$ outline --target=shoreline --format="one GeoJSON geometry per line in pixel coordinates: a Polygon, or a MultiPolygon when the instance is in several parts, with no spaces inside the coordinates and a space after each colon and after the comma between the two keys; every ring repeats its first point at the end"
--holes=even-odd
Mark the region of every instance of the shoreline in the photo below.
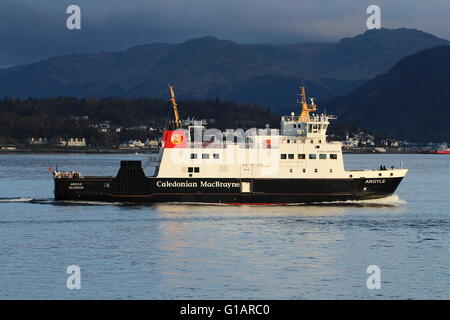
{"type": "MultiPolygon", "coordinates": [[[[159,150],[151,149],[153,150],[145,149],[126,149],[122,150],[118,149],[104,149],[100,148],[90,149],[56,149],[18,149],[12,150],[4,149],[0,149],[0,154],[15,154],[13,153],[22,154],[20,153],[27,154],[52,153],[71,154],[73,153],[96,154],[158,154],[159,150]]],[[[347,150],[343,150],[343,154],[430,154],[426,151],[402,151],[388,150],[385,152],[378,152],[371,150],[353,150],[351,151],[347,150]]]]}
{"type": "Polygon", "coordinates": [[[138,149],[134,150],[126,149],[128,150],[108,149],[17,149],[15,150],[0,150],[0,154],[36,154],[43,153],[41,154],[49,153],[53,153],[70,154],[74,153],[95,154],[136,154],[134,153],[143,154],[158,154],[159,151],[155,150],[148,150],[138,149]]]}

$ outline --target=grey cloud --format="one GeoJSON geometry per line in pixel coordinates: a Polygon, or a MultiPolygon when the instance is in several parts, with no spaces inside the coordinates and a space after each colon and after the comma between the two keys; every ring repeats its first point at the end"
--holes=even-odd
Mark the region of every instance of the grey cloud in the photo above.
{"type": "Polygon", "coordinates": [[[79,52],[92,52],[124,49],[131,46],[152,42],[179,42],[197,36],[211,35],[240,42],[290,43],[307,41],[322,42],[336,41],[343,37],[352,36],[365,31],[366,9],[369,4],[379,4],[382,9],[382,26],[390,28],[407,27],[417,28],[444,38],[450,38],[450,31],[448,19],[450,15],[450,2],[439,0],[394,0],[372,1],[350,0],[126,0],[2,0],[0,15],[0,67],[5,65],[32,62],[49,56],[79,52]],[[69,4],[78,4],[82,10],[82,31],[70,31],[65,28],[66,9],[69,4]]]}

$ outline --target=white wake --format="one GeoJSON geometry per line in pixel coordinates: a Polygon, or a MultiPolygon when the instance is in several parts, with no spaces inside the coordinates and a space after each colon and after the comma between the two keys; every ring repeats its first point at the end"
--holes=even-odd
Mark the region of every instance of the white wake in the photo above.
{"type": "Polygon", "coordinates": [[[374,199],[360,200],[351,200],[341,201],[323,202],[320,203],[324,204],[350,204],[365,205],[363,204],[372,205],[381,205],[392,206],[404,204],[408,203],[404,200],[400,199],[400,197],[399,196],[394,194],[383,198],[374,199]]]}
{"type": "Polygon", "coordinates": [[[0,198],[0,202],[30,202],[36,200],[33,198],[0,198]]]}

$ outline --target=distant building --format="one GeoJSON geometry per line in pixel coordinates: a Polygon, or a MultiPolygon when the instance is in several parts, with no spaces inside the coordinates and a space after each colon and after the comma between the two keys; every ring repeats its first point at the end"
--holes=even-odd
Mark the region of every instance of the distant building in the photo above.
{"type": "Polygon", "coordinates": [[[70,147],[84,147],[86,146],[86,142],[85,138],[77,139],[79,138],[69,138],[71,139],[67,140],[67,146],[70,147]]]}
{"type": "Polygon", "coordinates": [[[134,149],[141,148],[145,147],[145,143],[144,143],[140,140],[128,140],[119,146],[119,149],[134,149]]]}
{"type": "Polygon", "coordinates": [[[85,138],[71,138],[67,139],[59,138],[55,140],[54,145],[61,147],[86,147],[86,142],[85,138]]]}
{"type": "Polygon", "coordinates": [[[111,122],[109,121],[105,121],[100,123],[94,124],[93,123],[92,127],[97,128],[98,132],[102,133],[106,133],[111,131],[111,122]]]}
{"type": "Polygon", "coordinates": [[[12,151],[16,150],[16,146],[12,145],[8,145],[6,146],[2,146],[1,145],[0,150],[7,151],[12,151]]]}
{"type": "Polygon", "coordinates": [[[152,139],[154,140],[147,139],[144,144],[145,144],[145,146],[151,149],[155,149],[159,148],[159,141],[156,139],[152,139]]]}
{"type": "Polygon", "coordinates": [[[402,142],[392,139],[386,139],[382,141],[382,144],[387,147],[399,147],[401,143],[402,142]]]}
{"type": "Polygon", "coordinates": [[[33,145],[45,145],[49,143],[48,139],[46,138],[36,138],[32,137],[27,140],[28,144],[33,145]]]}
{"type": "Polygon", "coordinates": [[[357,148],[359,145],[359,139],[351,138],[348,139],[342,142],[343,146],[347,148],[357,148]]]}

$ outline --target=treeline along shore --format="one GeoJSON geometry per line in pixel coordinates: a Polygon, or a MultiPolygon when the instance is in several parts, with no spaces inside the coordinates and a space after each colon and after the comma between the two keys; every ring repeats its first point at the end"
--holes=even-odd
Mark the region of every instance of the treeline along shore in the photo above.
{"type": "MultiPolygon", "coordinates": [[[[173,118],[173,109],[167,99],[146,98],[126,99],[112,97],[106,98],[84,98],[63,97],[43,99],[28,98],[23,100],[4,97],[0,102],[0,152],[84,152],[107,153],[144,151],[145,152],[156,152],[162,132],[168,121],[173,118]]],[[[179,108],[182,120],[188,118],[207,121],[209,127],[220,129],[234,129],[263,128],[267,125],[273,128],[279,128],[280,115],[267,108],[254,104],[238,104],[232,101],[222,101],[218,98],[214,100],[179,100],[179,108]]],[[[353,148],[357,152],[372,152],[375,146],[386,146],[386,141],[393,142],[386,135],[373,133],[355,126],[342,125],[334,120],[329,127],[329,140],[351,142],[350,147],[359,145],[365,148],[353,148]]],[[[293,103],[291,110],[295,111],[298,106],[293,103]]],[[[397,148],[397,151],[405,150],[397,148]]]]}
{"type": "MultiPolygon", "coordinates": [[[[33,149],[54,149],[58,139],[85,139],[87,147],[102,148],[114,148],[130,140],[138,140],[142,141],[158,138],[167,121],[173,118],[172,110],[167,99],[140,98],[127,100],[119,98],[105,98],[99,99],[93,98],[81,99],[69,97],[62,97],[46,99],[39,99],[29,98],[25,100],[21,100],[5,97],[0,102],[0,145],[14,145],[21,148],[30,147],[30,140],[34,139],[33,149]]],[[[231,101],[221,101],[217,99],[213,101],[188,100],[179,102],[181,118],[206,119],[211,126],[217,129],[263,127],[267,124],[278,127],[280,117],[269,110],[258,105],[244,104],[238,104],[231,101]]]]}

